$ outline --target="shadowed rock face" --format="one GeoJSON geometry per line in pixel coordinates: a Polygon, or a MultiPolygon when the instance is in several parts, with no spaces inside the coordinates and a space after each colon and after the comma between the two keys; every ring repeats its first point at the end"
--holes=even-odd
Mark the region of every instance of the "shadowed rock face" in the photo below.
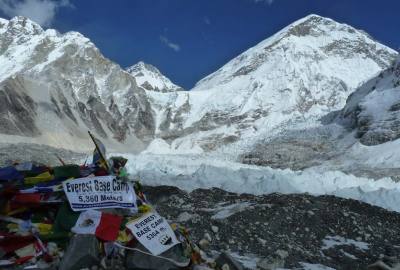
{"type": "Polygon", "coordinates": [[[15,80],[9,79],[0,84],[0,129],[4,134],[11,135],[20,135],[32,137],[41,134],[35,124],[36,110],[37,104],[32,99],[24,90],[24,87],[22,82],[16,79],[15,80]]]}

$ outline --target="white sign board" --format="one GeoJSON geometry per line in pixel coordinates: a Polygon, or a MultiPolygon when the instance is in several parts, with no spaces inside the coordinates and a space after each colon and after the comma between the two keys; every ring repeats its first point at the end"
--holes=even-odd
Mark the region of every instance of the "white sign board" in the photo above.
{"type": "Polygon", "coordinates": [[[138,241],[154,255],[159,255],[169,249],[175,245],[180,243],[177,239],[172,229],[166,220],[157,213],[151,212],[138,219],[130,222],[126,224],[126,227],[131,230],[134,235],[138,241]]]}
{"type": "Polygon", "coordinates": [[[63,182],[63,188],[71,207],[75,211],[81,211],[89,209],[116,208],[129,208],[132,210],[137,210],[136,199],[136,195],[132,183],[124,182],[118,180],[113,176],[101,176],[99,177],[91,177],[68,180],[63,182]]]}

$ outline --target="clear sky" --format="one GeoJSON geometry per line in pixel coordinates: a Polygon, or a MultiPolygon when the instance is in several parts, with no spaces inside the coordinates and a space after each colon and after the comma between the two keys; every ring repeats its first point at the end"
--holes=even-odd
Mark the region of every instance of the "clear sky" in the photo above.
{"type": "Polygon", "coordinates": [[[294,21],[312,13],[331,18],[337,21],[346,23],[366,31],[379,41],[395,49],[400,48],[400,22],[399,18],[400,0],[228,0],[58,0],[0,0],[0,17],[10,18],[15,15],[24,15],[32,18],[47,28],[55,28],[62,32],[71,31],[79,31],[94,42],[104,55],[124,67],[130,66],[141,60],[154,65],[173,81],[187,89],[191,88],[198,80],[211,73],[242,52],[273,34],[294,21]]]}

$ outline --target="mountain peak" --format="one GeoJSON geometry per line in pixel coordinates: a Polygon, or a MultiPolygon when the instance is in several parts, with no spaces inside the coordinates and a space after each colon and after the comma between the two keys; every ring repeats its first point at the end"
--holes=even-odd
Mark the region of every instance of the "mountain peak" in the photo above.
{"type": "Polygon", "coordinates": [[[331,35],[333,32],[340,31],[347,32],[351,34],[358,32],[356,29],[346,24],[340,23],[332,19],[314,14],[311,14],[307,16],[296,21],[283,30],[282,31],[286,30],[289,35],[298,36],[298,37],[305,36],[331,35]]]}
{"type": "Polygon", "coordinates": [[[322,16],[314,13],[312,13],[308,15],[304,17],[303,16],[303,20],[321,20],[333,22],[337,22],[331,18],[322,16]]]}
{"type": "Polygon", "coordinates": [[[301,23],[305,22],[320,21],[333,21],[332,19],[315,14],[310,14],[298,20],[291,24],[292,25],[301,23]]]}
{"type": "Polygon", "coordinates": [[[162,75],[162,73],[154,66],[150,64],[146,63],[142,61],[140,61],[134,65],[131,66],[125,69],[129,73],[136,73],[145,70],[147,70],[154,73],[162,75]]]}
{"type": "Polygon", "coordinates": [[[38,24],[26,17],[20,16],[16,16],[14,17],[8,21],[3,19],[0,23],[3,22],[7,24],[8,28],[18,29],[26,34],[39,34],[43,32],[44,31],[42,27],[38,24]]]}
{"type": "Polygon", "coordinates": [[[138,85],[143,88],[147,90],[151,90],[159,92],[172,92],[182,90],[184,89],[180,87],[171,82],[172,81],[165,76],[154,66],[150,64],[140,61],[134,65],[127,68],[126,67],[126,71],[133,76],[136,80],[138,85]]]}
{"type": "Polygon", "coordinates": [[[3,18],[0,18],[0,26],[6,24],[8,24],[9,21],[3,18]]]}
{"type": "MultiPolygon", "coordinates": [[[[315,66],[325,67],[325,63],[338,70],[331,76],[350,83],[350,89],[355,89],[360,81],[349,77],[350,71],[339,67],[342,61],[354,62],[354,67],[359,67],[360,58],[375,68],[364,71],[371,76],[377,71],[388,67],[397,52],[379,43],[366,33],[346,24],[337,22],[331,19],[312,14],[294,22],[270,37],[262,41],[235,58],[217,71],[198,82],[193,90],[205,90],[213,88],[217,85],[224,85],[228,82],[240,76],[247,76],[251,78],[257,78],[256,74],[269,74],[262,77],[279,77],[283,71],[288,73],[301,74],[300,68],[304,68],[299,63],[320,69],[315,66]],[[273,62],[283,68],[279,72],[274,68],[266,73],[261,71],[265,68],[274,66],[273,62]]],[[[359,78],[366,78],[363,73],[359,78]]]]}

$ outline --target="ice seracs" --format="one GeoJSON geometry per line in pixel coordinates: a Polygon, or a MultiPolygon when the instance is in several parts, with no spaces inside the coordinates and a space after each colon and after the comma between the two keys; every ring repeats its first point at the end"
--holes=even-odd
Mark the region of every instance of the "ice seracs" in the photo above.
{"type": "Polygon", "coordinates": [[[264,194],[278,193],[287,194],[293,194],[308,193],[314,195],[331,195],[358,200],[394,211],[400,212],[400,184],[393,181],[388,177],[377,180],[362,177],[358,177],[338,171],[320,170],[312,168],[301,171],[274,169],[268,167],[252,166],[220,159],[215,159],[202,155],[166,155],[149,153],[138,155],[126,155],[129,161],[127,165],[128,172],[133,176],[139,178],[148,185],[167,185],[176,186],[182,189],[190,191],[199,188],[207,188],[214,187],[235,193],[264,194]]]}

